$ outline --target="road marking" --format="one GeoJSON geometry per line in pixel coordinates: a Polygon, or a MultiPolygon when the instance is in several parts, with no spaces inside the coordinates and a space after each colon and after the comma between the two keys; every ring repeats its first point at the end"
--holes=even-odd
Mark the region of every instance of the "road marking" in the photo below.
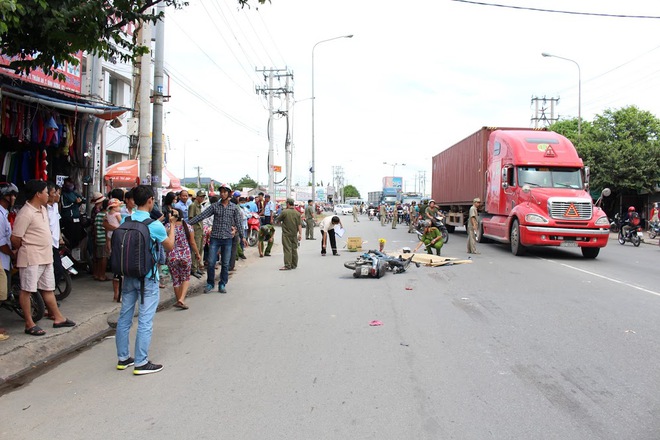
{"type": "Polygon", "coordinates": [[[582,272],[600,278],[619,284],[647,293],[660,297],[660,292],[653,291],[648,289],[613,278],[609,277],[593,272],[563,263],[559,263],[553,260],[543,258],[539,257],[540,259],[558,264],[567,268],[582,272]]]}

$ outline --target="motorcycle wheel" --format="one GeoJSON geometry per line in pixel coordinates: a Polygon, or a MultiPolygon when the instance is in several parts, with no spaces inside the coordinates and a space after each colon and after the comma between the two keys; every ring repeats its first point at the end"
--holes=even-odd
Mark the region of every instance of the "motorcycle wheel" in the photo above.
{"type": "Polygon", "coordinates": [[[257,244],[258,238],[258,233],[257,231],[253,229],[252,231],[251,229],[248,235],[248,245],[251,247],[255,246],[257,244]]]}
{"type": "Polygon", "coordinates": [[[651,239],[655,239],[657,235],[657,232],[653,228],[648,232],[650,240],[651,239]]]}
{"type": "Polygon", "coordinates": [[[60,280],[56,285],[55,294],[56,300],[60,301],[68,297],[71,292],[72,288],[72,280],[71,275],[66,269],[60,280]]]}
{"type": "MultiPolygon", "coordinates": [[[[43,298],[39,292],[35,292],[31,294],[30,299],[32,321],[37,322],[43,318],[45,311],[45,304],[43,298]]],[[[19,304],[14,310],[23,320],[24,318],[23,312],[19,304]]],[[[16,297],[18,302],[18,295],[17,297],[16,297]]],[[[17,294],[20,295],[20,293],[17,294]]]]}
{"type": "Polygon", "coordinates": [[[351,270],[355,270],[357,266],[357,262],[355,261],[348,261],[350,262],[345,262],[344,265],[346,268],[351,270]]]}
{"type": "Polygon", "coordinates": [[[633,233],[635,234],[631,236],[631,240],[632,244],[636,247],[639,247],[641,240],[637,233],[633,233]]]}
{"type": "Polygon", "coordinates": [[[443,229],[441,232],[442,237],[443,241],[443,243],[447,243],[449,239],[449,235],[446,229],[443,229]]]}
{"type": "Polygon", "coordinates": [[[624,238],[623,231],[621,230],[619,230],[618,236],[618,240],[619,244],[624,245],[626,241],[625,236],[624,238]]]}

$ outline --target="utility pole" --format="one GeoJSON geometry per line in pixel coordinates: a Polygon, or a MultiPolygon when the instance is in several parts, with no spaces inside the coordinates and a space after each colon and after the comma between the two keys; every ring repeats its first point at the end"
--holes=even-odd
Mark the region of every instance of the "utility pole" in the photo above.
{"type": "MultiPolygon", "coordinates": [[[[152,158],[150,121],[151,117],[150,94],[151,66],[151,51],[140,57],[139,66],[139,160],[139,176],[141,184],[150,184],[148,177],[151,169],[150,163],[152,158]]],[[[141,22],[138,40],[142,46],[151,47],[151,27],[149,22],[141,22]]]]}
{"type": "MultiPolygon", "coordinates": [[[[152,187],[156,196],[156,203],[160,204],[162,189],[163,151],[163,88],[164,66],[164,49],[165,27],[164,17],[156,23],[156,37],[154,62],[153,122],[152,155],[151,182],[152,187]]],[[[165,13],[165,6],[163,2],[159,2],[157,8],[159,15],[165,13]]]]}
{"type": "Polygon", "coordinates": [[[198,189],[201,188],[201,171],[202,167],[200,166],[196,166],[198,167],[194,167],[197,171],[197,187],[198,189]]]}
{"type": "MultiPolygon", "coordinates": [[[[257,72],[261,72],[264,76],[264,80],[268,82],[268,86],[257,86],[255,90],[257,94],[262,94],[267,96],[269,108],[268,129],[269,144],[268,161],[268,190],[275,198],[274,159],[274,140],[273,129],[274,115],[286,116],[288,119],[289,111],[288,93],[294,94],[290,87],[288,79],[293,77],[293,73],[286,69],[273,68],[269,69],[263,69],[256,69],[257,72]],[[281,110],[275,111],[273,107],[273,99],[275,95],[279,96],[283,94],[287,97],[287,109],[284,111],[281,110]],[[287,77],[287,82],[285,87],[279,86],[274,86],[274,80],[276,77],[279,83],[282,77],[287,77]]],[[[285,147],[288,149],[289,140],[287,131],[287,139],[285,139],[285,147]]],[[[289,171],[287,168],[285,180],[289,181],[289,171]]],[[[291,183],[287,183],[287,189],[291,183]]],[[[290,194],[290,188],[287,193],[290,194]]]]}
{"type": "MultiPolygon", "coordinates": [[[[286,165],[286,197],[287,199],[291,197],[292,175],[292,153],[293,147],[291,139],[292,135],[291,136],[292,127],[290,115],[291,115],[291,97],[292,93],[286,93],[286,115],[287,127],[285,143],[286,165]]],[[[287,75],[285,89],[290,91],[290,82],[291,76],[287,75]]]]}
{"type": "Polygon", "coordinates": [[[539,128],[546,127],[557,121],[559,119],[555,115],[555,106],[558,105],[559,98],[547,98],[544,96],[543,98],[533,97],[531,101],[535,108],[534,115],[531,120],[535,128],[539,128]],[[549,110],[550,114],[548,118],[547,111],[549,110]],[[549,101],[550,108],[548,109],[548,103],[549,101]]]}

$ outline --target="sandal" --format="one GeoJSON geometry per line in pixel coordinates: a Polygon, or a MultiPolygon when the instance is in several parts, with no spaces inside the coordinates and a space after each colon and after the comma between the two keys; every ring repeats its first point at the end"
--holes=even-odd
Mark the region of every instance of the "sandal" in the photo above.
{"type": "Polygon", "coordinates": [[[36,336],[41,336],[46,334],[46,332],[38,326],[36,325],[28,329],[25,329],[24,332],[29,335],[36,336]]]}
{"type": "Polygon", "coordinates": [[[53,323],[53,328],[73,327],[76,325],[74,322],[68,319],[66,319],[66,320],[60,323],[53,323]]]}
{"type": "Polygon", "coordinates": [[[177,301],[174,305],[174,307],[176,307],[182,310],[187,310],[190,308],[187,305],[179,301],[177,301]]]}
{"type": "Polygon", "coordinates": [[[280,271],[291,270],[291,268],[285,266],[283,267],[282,267],[279,269],[280,271]]]}

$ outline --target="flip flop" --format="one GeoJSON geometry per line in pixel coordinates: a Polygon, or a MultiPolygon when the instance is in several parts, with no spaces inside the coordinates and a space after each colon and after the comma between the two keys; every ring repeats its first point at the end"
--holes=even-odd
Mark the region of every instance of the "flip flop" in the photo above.
{"type": "Polygon", "coordinates": [[[58,323],[53,323],[53,328],[73,327],[76,325],[74,322],[68,319],[67,318],[64,322],[58,323]]]}
{"type": "Polygon", "coordinates": [[[38,326],[36,325],[28,329],[25,329],[24,332],[29,335],[36,336],[42,336],[46,334],[46,332],[38,326]]]}
{"type": "Polygon", "coordinates": [[[174,307],[176,307],[182,310],[187,310],[190,308],[185,304],[180,302],[176,302],[174,305],[174,307]]]}

